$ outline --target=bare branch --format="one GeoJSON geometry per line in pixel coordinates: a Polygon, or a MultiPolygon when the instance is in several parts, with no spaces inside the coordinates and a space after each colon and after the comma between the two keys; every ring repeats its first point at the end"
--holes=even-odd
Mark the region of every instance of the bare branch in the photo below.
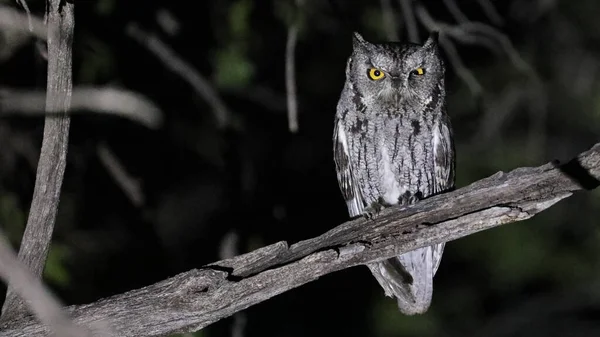
{"type": "MultiPolygon", "coordinates": [[[[88,304],[69,308],[76,322],[82,324],[104,319],[119,336],[152,336],[195,331],[258,303],[335,271],[389,258],[422,247],[453,240],[507,223],[526,220],[579,190],[596,188],[600,183],[600,142],[572,160],[562,165],[551,163],[537,167],[519,168],[507,173],[500,172],[457,190],[437,195],[408,206],[395,206],[384,209],[374,221],[361,218],[344,223],[318,237],[299,242],[289,247],[286,242],[279,242],[252,252],[183,273],[155,284],[88,304]]],[[[43,336],[47,330],[29,317],[0,326],[0,334],[16,337],[27,336],[43,336]]]]}
{"type": "Polygon", "coordinates": [[[26,0],[16,0],[23,8],[25,11],[27,15],[29,30],[31,32],[33,32],[33,25],[31,17],[31,14],[28,6],[26,0]]]}
{"type": "MultiPolygon", "coordinates": [[[[225,235],[222,239],[220,247],[219,258],[223,260],[233,258],[239,254],[236,247],[239,239],[239,235],[234,231],[232,230],[225,235]]],[[[244,333],[244,329],[246,324],[247,318],[244,312],[238,312],[233,315],[233,323],[231,326],[231,337],[243,337],[244,333]]]]}
{"type": "Polygon", "coordinates": [[[492,4],[490,0],[477,0],[479,4],[490,21],[494,24],[498,26],[502,25],[505,22],[497,11],[494,5],[492,4]]]}
{"type": "Polygon", "coordinates": [[[470,70],[465,66],[452,41],[448,39],[441,34],[439,40],[442,47],[446,52],[446,54],[451,65],[455,70],[458,77],[462,79],[467,85],[473,96],[478,97],[482,94],[483,90],[481,85],[470,70]]]}
{"type": "Polygon", "coordinates": [[[162,29],[166,33],[170,36],[174,36],[178,34],[181,28],[181,25],[179,21],[171,12],[164,8],[159,8],[156,13],[156,20],[158,24],[162,29]]]}
{"type": "MultiPolygon", "coordinates": [[[[285,60],[287,102],[288,120],[288,127],[291,133],[296,133],[298,130],[298,108],[295,69],[295,52],[300,26],[300,14],[296,13],[296,19],[289,27],[287,36],[285,60]]],[[[296,0],[296,9],[299,13],[303,4],[303,0],[296,0]]]]}
{"type": "Polygon", "coordinates": [[[465,14],[462,11],[456,2],[456,0],[443,0],[443,2],[446,7],[450,13],[458,23],[462,23],[470,21],[469,20],[465,14]]]}
{"type": "Polygon", "coordinates": [[[399,0],[407,32],[409,42],[418,43],[420,39],[419,38],[418,28],[414,13],[412,4],[412,0],[399,0]]]}
{"type": "MultiPolygon", "coordinates": [[[[33,198],[25,231],[22,240],[19,252],[19,258],[32,272],[35,277],[41,277],[47,256],[59,203],[61,187],[66,164],[70,118],[65,113],[69,110],[72,90],[72,44],[74,25],[74,4],[57,0],[50,0],[48,11],[48,64],[46,110],[50,112],[60,114],[46,117],[41,151],[36,176],[33,198]]],[[[12,283],[8,289],[2,312],[2,320],[6,321],[27,313],[23,302],[14,291],[12,283]]]]}
{"type": "Polygon", "coordinates": [[[391,0],[380,0],[382,13],[382,20],[384,29],[386,33],[387,39],[391,41],[398,41],[399,39],[394,12],[392,6],[391,0]]]}
{"type": "Polygon", "coordinates": [[[448,31],[447,26],[441,25],[434,20],[424,6],[417,5],[416,10],[416,14],[422,24],[430,31],[436,30],[441,32],[439,39],[440,40],[440,44],[445,51],[451,65],[454,69],[458,77],[462,79],[467,85],[473,96],[478,97],[482,94],[482,87],[479,82],[468,68],[465,66],[452,41],[445,37],[444,34],[448,31]]]}
{"type": "Polygon", "coordinates": [[[83,328],[73,324],[63,312],[62,305],[56,297],[44,286],[39,278],[31,273],[26,267],[21,264],[16,255],[11,248],[2,230],[0,230],[0,276],[6,284],[11,284],[15,293],[25,300],[31,308],[33,313],[54,333],[58,336],[73,337],[77,337],[90,336],[90,333],[83,328]]]}
{"type": "Polygon", "coordinates": [[[123,191],[128,198],[135,207],[140,207],[144,205],[145,199],[139,181],[130,175],[126,170],[114,153],[110,150],[106,144],[100,144],[98,147],[97,152],[101,162],[106,168],[117,184],[123,191]]]}
{"type": "Polygon", "coordinates": [[[496,41],[506,53],[514,67],[518,70],[526,74],[532,78],[536,78],[537,76],[529,64],[524,61],[508,37],[497,29],[488,25],[476,22],[469,22],[461,25],[460,28],[467,34],[475,34],[480,33],[496,41]]]}
{"type": "Polygon", "coordinates": [[[496,28],[479,22],[466,21],[458,25],[452,25],[434,20],[425,7],[421,5],[417,5],[416,10],[417,16],[423,25],[430,30],[439,30],[463,43],[484,46],[493,52],[497,54],[501,51],[505,53],[515,68],[534,80],[538,82],[536,73],[527,62],[525,62],[508,37],[496,28]]]}
{"type": "MultiPolygon", "coordinates": [[[[30,15],[28,9],[26,9],[27,15],[13,8],[6,6],[0,6],[0,29],[5,30],[13,30],[25,33],[31,34],[37,38],[45,40],[47,39],[47,30],[41,19],[30,15]]],[[[24,0],[22,1],[27,6],[24,0]]]]}
{"type": "Polygon", "coordinates": [[[180,57],[168,46],[153,34],[144,31],[136,24],[129,24],[126,29],[126,34],[155,54],[164,64],[168,68],[190,84],[197,94],[205,99],[212,109],[219,128],[229,127],[231,115],[229,110],[209,81],[205,78],[189,64],[180,57]]]}
{"type": "MultiPolygon", "coordinates": [[[[126,118],[139,123],[149,128],[155,129],[162,125],[163,117],[161,110],[151,101],[146,97],[138,93],[123,89],[104,87],[90,87],[80,86],[73,89],[70,109],[68,113],[71,114],[83,111],[89,111],[97,113],[115,114],[121,117],[126,118]]],[[[57,114],[51,111],[44,111],[45,92],[2,89],[0,92],[0,114],[16,114],[35,115],[47,113],[57,114]]]]}

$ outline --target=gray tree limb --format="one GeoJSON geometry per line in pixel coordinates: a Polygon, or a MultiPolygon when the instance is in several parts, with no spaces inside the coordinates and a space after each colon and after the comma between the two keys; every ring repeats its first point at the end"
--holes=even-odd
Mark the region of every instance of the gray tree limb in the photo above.
{"type": "Polygon", "coordinates": [[[84,328],[74,325],[68,318],[63,311],[62,305],[58,299],[46,288],[39,278],[34,276],[17,258],[3,232],[0,229],[0,278],[8,284],[14,285],[14,291],[27,300],[31,307],[32,312],[43,322],[48,325],[55,335],[67,337],[77,337],[92,336],[84,328]]]}
{"type": "MultiPolygon", "coordinates": [[[[115,115],[138,123],[152,129],[156,129],[163,125],[163,113],[157,105],[146,96],[136,92],[121,88],[92,86],[74,86],[71,92],[71,100],[68,114],[72,115],[86,111],[91,113],[115,115]]],[[[43,114],[52,114],[45,107],[46,91],[0,88],[0,116],[13,115],[37,116],[43,114]]],[[[64,112],[54,112],[54,114],[64,114],[64,112]]]]}
{"type": "MultiPolygon", "coordinates": [[[[550,163],[539,167],[518,168],[508,173],[500,172],[460,189],[428,198],[413,205],[392,207],[383,210],[375,220],[356,219],[342,224],[317,237],[288,246],[287,242],[279,242],[252,252],[186,272],[149,286],[87,304],[68,308],[76,323],[83,325],[102,320],[119,336],[159,336],[171,333],[195,331],[258,303],[335,271],[395,256],[420,247],[453,240],[504,224],[528,219],[579,190],[597,188],[600,177],[600,142],[565,164],[550,163]]],[[[29,316],[0,325],[0,336],[45,336],[48,329],[29,316]]]]}
{"type": "MultiPolygon", "coordinates": [[[[18,255],[20,260],[29,268],[35,277],[41,277],[47,257],[58,207],[62,182],[65,170],[70,119],[66,114],[70,106],[72,86],[72,55],[71,51],[74,25],[74,4],[59,0],[48,0],[48,64],[46,110],[55,115],[46,117],[41,151],[37,171],[33,197],[28,219],[18,255]]],[[[25,305],[10,284],[2,310],[2,321],[7,321],[26,313],[25,305]]]]}

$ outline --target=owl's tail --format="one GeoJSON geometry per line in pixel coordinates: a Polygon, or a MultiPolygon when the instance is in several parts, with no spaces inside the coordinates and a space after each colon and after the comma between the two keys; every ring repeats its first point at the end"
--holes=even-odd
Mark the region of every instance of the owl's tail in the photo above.
{"type": "Polygon", "coordinates": [[[386,296],[392,297],[396,297],[399,310],[404,314],[408,315],[423,314],[428,310],[432,299],[433,287],[433,278],[440,263],[445,243],[435,245],[421,248],[415,250],[384,261],[372,263],[367,265],[385,292],[386,296]]]}

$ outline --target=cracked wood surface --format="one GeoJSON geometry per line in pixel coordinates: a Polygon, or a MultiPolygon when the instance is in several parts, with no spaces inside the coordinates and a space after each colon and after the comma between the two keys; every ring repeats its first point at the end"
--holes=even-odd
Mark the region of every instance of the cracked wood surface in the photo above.
{"type": "MultiPolygon", "coordinates": [[[[507,173],[500,172],[462,188],[426,199],[416,204],[403,207],[397,206],[386,209],[374,220],[357,219],[341,224],[320,236],[290,245],[282,241],[245,254],[182,273],[152,285],[117,295],[86,305],[72,306],[68,308],[76,323],[90,325],[101,320],[118,336],[160,336],[172,333],[195,331],[246,308],[335,271],[391,257],[424,246],[456,239],[504,224],[528,219],[577,191],[597,188],[600,175],[600,143],[565,164],[550,163],[539,167],[519,168],[507,173]]],[[[0,329],[0,336],[47,336],[47,329],[29,316],[3,325],[0,329]]]]}

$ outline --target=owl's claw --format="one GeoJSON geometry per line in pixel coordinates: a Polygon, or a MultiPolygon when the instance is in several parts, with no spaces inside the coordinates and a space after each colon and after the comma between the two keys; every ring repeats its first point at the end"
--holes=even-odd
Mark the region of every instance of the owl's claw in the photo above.
{"type": "Polygon", "coordinates": [[[380,198],[376,201],[372,202],[370,206],[366,208],[365,209],[363,214],[366,219],[371,220],[375,219],[385,207],[389,206],[389,204],[385,202],[382,198],[380,198]]]}
{"type": "Polygon", "coordinates": [[[420,191],[416,193],[411,193],[407,191],[399,197],[398,201],[399,205],[405,206],[408,205],[413,204],[418,201],[422,199],[422,194],[420,191]]]}

